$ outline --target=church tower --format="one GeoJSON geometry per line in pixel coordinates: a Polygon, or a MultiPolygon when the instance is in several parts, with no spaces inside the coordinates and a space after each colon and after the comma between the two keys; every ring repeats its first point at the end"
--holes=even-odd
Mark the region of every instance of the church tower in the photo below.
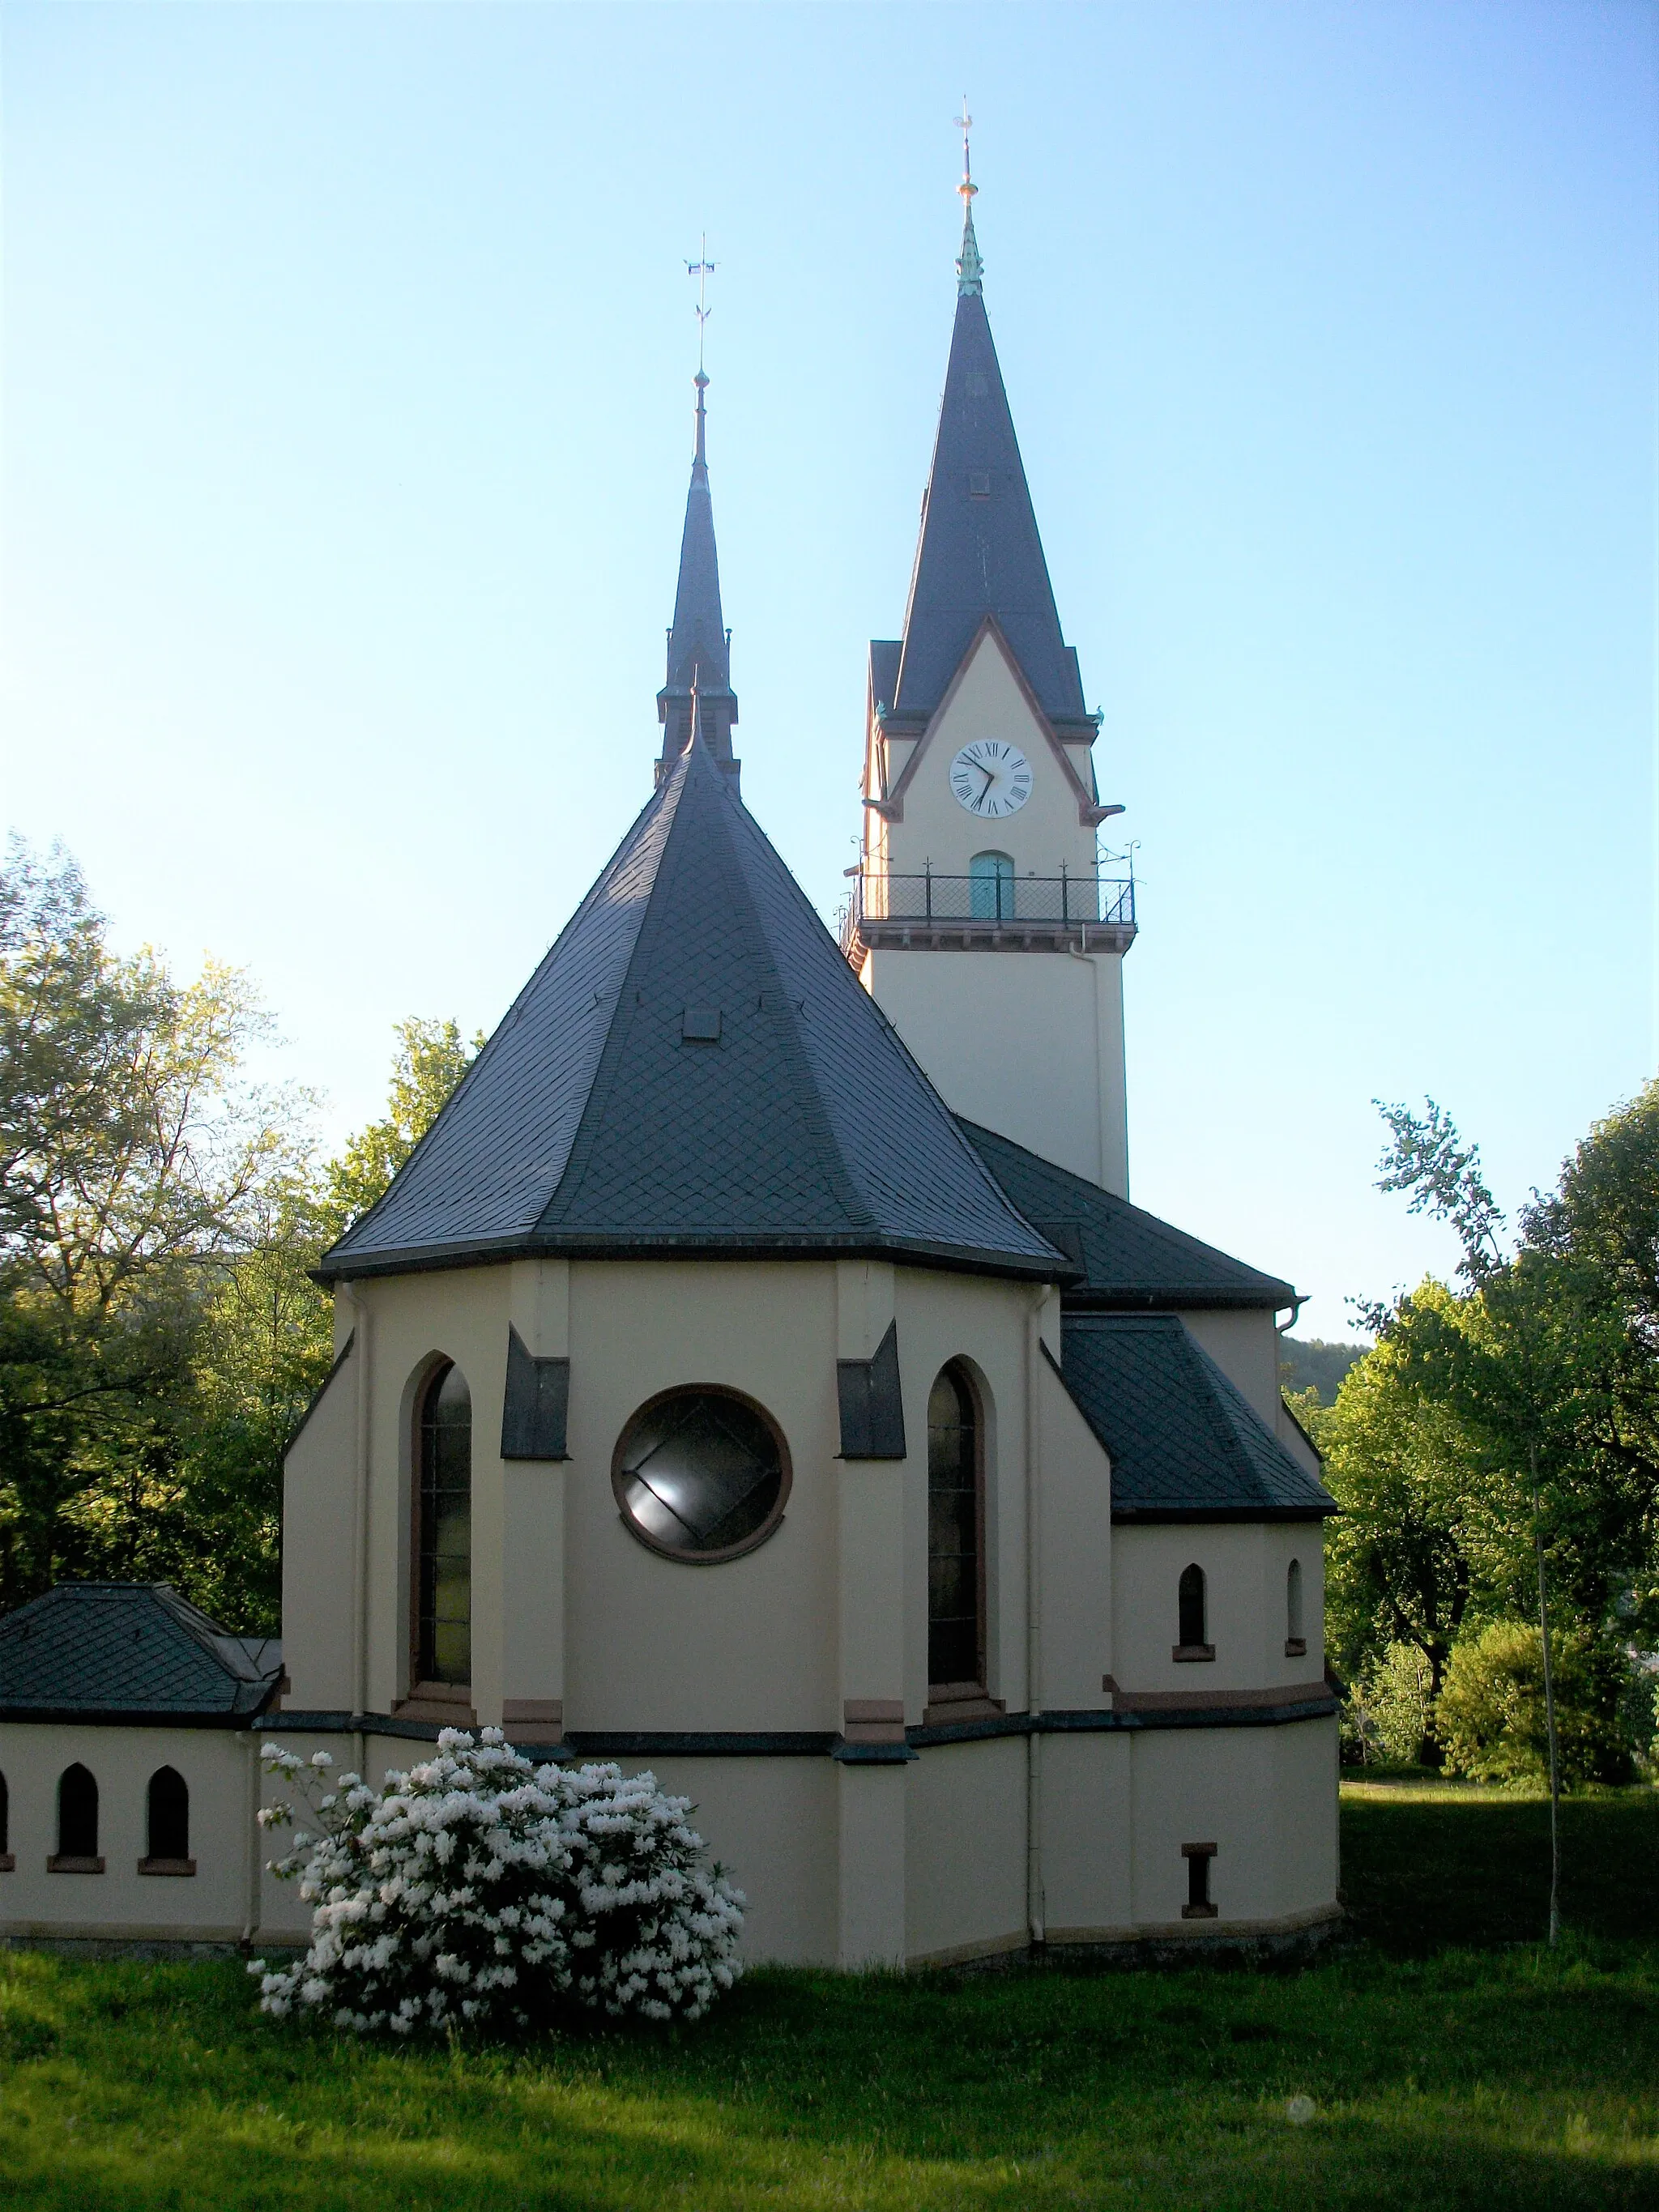
{"type": "Polygon", "coordinates": [[[845,950],[861,979],[953,1109],[1121,1196],[1128,1190],[1121,962],[1136,934],[1132,885],[1101,876],[1097,826],[1121,808],[1099,803],[1091,754],[1099,720],[1086,712],[1075,651],[1064,640],[986,310],[964,135],[964,221],[954,331],[902,638],[870,645],[862,857],[846,925],[845,950]]]}

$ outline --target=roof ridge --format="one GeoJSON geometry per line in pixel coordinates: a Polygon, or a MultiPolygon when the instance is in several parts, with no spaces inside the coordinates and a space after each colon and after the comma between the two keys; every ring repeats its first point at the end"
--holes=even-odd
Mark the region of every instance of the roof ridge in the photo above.
{"type": "MultiPolygon", "coordinates": [[[[596,878],[526,980],[380,1197],[351,1224],[319,1260],[323,1267],[380,1216],[418,1162],[440,1140],[441,1127],[469,1094],[484,1082],[526,1006],[532,1001],[549,969],[615,883],[650,830],[653,816],[665,809],[674,780],[672,772],[656,787],[640,808],[596,878]]],[[[647,896],[635,927],[635,947],[650,897],[647,896]]]]}
{"type": "MultiPolygon", "coordinates": [[[[841,1141],[823,1097],[821,1085],[801,1034],[799,1012],[780,972],[769,937],[762,924],[748,871],[749,854],[742,850],[732,825],[738,821],[757,830],[736,794],[727,793],[732,811],[726,819],[716,815],[736,862],[736,877],[741,890],[740,921],[750,955],[772,979],[786,1050],[802,1087],[804,1116],[824,1148],[823,1171],[854,1227],[872,1229],[878,1220],[843,1156],[841,1141]]],[[[793,878],[786,868],[783,872],[793,888],[793,878]]]]}
{"type": "Polygon", "coordinates": [[[1220,1442],[1224,1455],[1241,1473],[1242,1486],[1263,1504],[1271,1502],[1264,1479],[1239,1432],[1236,1413],[1241,1410],[1252,1421],[1261,1419],[1178,1316],[1170,1316],[1176,1328],[1180,1330],[1182,1358],[1188,1367],[1196,1370],[1197,1379],[1210,1386],[1195,1393],[1204,1407],[1206,1422],[1220,1442]]]}
{"type": "Polygon", "coordinates": [[[541,1232],[562,1202],[575,1196],[591,1161],[594,1143],[606,1116],[598,1103],[608,1103],[635,1010],[628,995],[639,988],[635,975],[649,918],[665,881],[665,863],[671,862],[672,830],[691,772],[694,755],[703,746],[700,734],[694,732],[691,740],[665,775],[646,810],[657,806],[667,818],[649,890],[641,903],[639,918],[617,991],[617,1009],[609,1021],[561,1175],[538,1214],[531,1234],[541,1232]]]}

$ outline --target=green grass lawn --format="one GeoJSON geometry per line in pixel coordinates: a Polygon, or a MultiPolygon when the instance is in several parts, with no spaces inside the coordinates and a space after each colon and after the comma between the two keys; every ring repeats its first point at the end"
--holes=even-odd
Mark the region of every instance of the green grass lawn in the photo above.
{"type": "Polygon", "coordinates": [[[702,2027],[674,2039],[595,2032],[515,2050],[388,2050],[263,2023],[235,1965],[76,1964],[36,1954],[0,1954],[0,2204],[85,2208],[509,2208],[786,2207],[968,2208],[1395,2208],[1659,2207],[1659,1793],[1629,1791],[1571,1801],[1565,1809],[1567,1943],[1553,1956],[1538,1948],[1547,1875],[1547,1806],[1443,1786],[1359,1786],[1344,1793],[1344,1875],[1357,1941],[1304,1972],[1018,1972],[908,1978],[757,1973],[702,2027]],[[1292,2096],[1314,2100],[1304,2125],[1286,2115],[1292,2096]]]}

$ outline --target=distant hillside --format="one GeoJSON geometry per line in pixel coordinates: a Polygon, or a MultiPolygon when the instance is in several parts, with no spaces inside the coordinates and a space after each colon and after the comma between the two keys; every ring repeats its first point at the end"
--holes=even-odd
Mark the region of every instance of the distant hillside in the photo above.
{"type": "Polygon", "coordinates": [[[1333,1405],[1341,1379],[1368,1347],[1363,1345],[1314,1340],[1303,1341],[1286,1336],[1281,1339],[1281,1382],[1287,1390],[1300,1391],[1310,1386],[1316,1388],[1322,1405],[1333,1405]]]}

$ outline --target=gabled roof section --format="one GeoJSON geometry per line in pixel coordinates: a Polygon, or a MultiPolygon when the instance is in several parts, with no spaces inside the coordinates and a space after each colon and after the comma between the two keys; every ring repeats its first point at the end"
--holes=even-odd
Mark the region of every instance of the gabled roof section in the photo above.
{"type": "Polygon", "coordinates": [[[1279,1310],[1297,1303],[1291,1285],[1249,1267],[988,1128],[962,1120],[960,1125],[1015,1206],[1072,1261],[1080,1275],[1064,1293],[1067,1310],[1128,1310],[1219,1308],[1279,1310]]]}
{"type": "Polygon", "coordinates": [[[669,634],[665,684],[658,696],[659,718],[664,727],[663,763],[672,763],[689,742],[693,692],[700,697],[700,727],[714,758],[731,760],[731,727],[738,719],[737,700],[730,687],[729,648],[723,617],[706,447],[705,392],[708,380],[700,369],[697,375],[694,456],[683,533],[673,623],[669,634]]]}
{"type": "Polygon", "coordinates": [[[0,1716],[15,1718],[83,1717],[234,1723],[258,1715],[276,1689],[281,1672],[281,1646],[274,1640],[231,1636],[166,1584],[84,1583],[61,1585],[0,1620],[0,1716]]]}
{"type": "Polygon", "coordinates": [[[1066,1314],[1062,1322],[1061,1376],[1112,1462],[1112,1518],[1116,1521],[1315,1519],[1338,1510],[1328,1491],[1297,1463],[1176,1316],[1066,1314]]]}
{"type": "Polygon", "coordinates": [[[878,1254],[1054,1281],[1074,1271],[1012,1205],[878,1008],[700,738],[694,737],[542,965],[380,1203],[325,1255],[320,1273],[331,1279],[544,1251],[621,1257],[653,1253],[755,1255],[878,1254]]]}
{"type": "Polygon", "coordinates": [[[1083,723],[1086,715],[1075,652],[1064,641],[1014,427],[981,291],[963,288],[959,295],[939,425],[912,578],[898,668],[890,695],[876,694],[878,703],[905,717],[932,714],[986,615],[994,615],[1044,713],[1057,725],[1083,723]]]}

